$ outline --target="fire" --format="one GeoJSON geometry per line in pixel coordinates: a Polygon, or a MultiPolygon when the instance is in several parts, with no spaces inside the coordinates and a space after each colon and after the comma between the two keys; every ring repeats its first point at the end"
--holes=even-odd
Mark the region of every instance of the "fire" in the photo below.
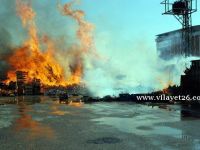
{"type": "Polygon", "coordinates": [[[169,89],[168,88],[173,85],[174,85],[173,81],[170,80],[166,82],[164,82],[161,80],[158,81],[162,84],[163,88],[162,93],[165,94],[170,94],[169,89]]]}
{"type": "Polygon", "coordinates": [[[31,7],[31,5],[26,3],[24,3],[20,0],[16,0],[16,8],[17,14],[20,18],[24,27],[27,28],[27,29],[29,33],[30,38],[25,42],[25,45],[28,45],[33,52],[35,52],[33,51],[39,52],[39,42],[37,34],[37,30],[34,19],[35,19],[36,14],[31,7]]]}
{"type": "Polygon", "coordinates": [[[66,16],[68,16],[72,18],[78,23],[79,27],[76,34],[80,41],[81,48],[83,52],[87,53],[88,51],[92,50],[93,46],[93,41],[92,32],[94,28],[94,26],[88,22],[84,20],[85,14],[82,10],[72,10],[72,5],[77,1],[73,1],[69,3],[68,3],[63,6],[59,3],[58,2],[58,7],[62,14],[66,16]]]}
{"type": "Polygon", "coordinates": [[[32,80],[35,78],[40,79],[42,84],[48,86],[66,86],[80,83],[83,72],[83,63],[82,52],[85,52],[91,47],[92,41],[91,35],[90,33],[91,25],[83,20],[84,13],[81,11],[74,11],[70,9],[71,3],[65,5],[63,13],[73,16],[74,19],[77,20],[80,27],[77,34],[81,42],[82,51],[78,54],[76,60],[76,64],[70,74],[68,75],[65,74],[65,68],[55,59],[56,50],[53,42],[45,42],[47,48],[44,50],[40,49],[41,44],[41,40],[39,39],[37,27],[35,23],[36,11],[35,13],[30,4],[21,0],[16,0],[16,10],[17,14],[21,20],[23,26],[27,31],[28,37],[20,48],[15,48],[15,53],[11,55],[8,59],[8,61],[12,69],[8,71],[7,76],[8,78],[7,83],[11,81],[15,81],[16,77],[15,72],[19,70],[19,71],[23,71],[28,72],[28,80],[32,80]]]}

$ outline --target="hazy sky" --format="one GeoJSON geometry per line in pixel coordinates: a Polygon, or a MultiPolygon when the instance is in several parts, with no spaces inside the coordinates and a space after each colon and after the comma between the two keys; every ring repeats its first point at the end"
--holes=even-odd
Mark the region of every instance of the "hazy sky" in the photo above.
{"type": "MultiPolygon", "coordinates": [[[[176,29],[181,28],[180,23],[172,16],[165,16],[161,14],[164,10],[164,6],[160,4],[161,0],[82,0],[82,4],[81,6],[87,13],[87,18],[96,25],[97,32],[108,32],[112,34],[114,39],[116,35],[117,36],[121,36],[124,40],[129,40],[137,38],[147,38],[152,45],[157,34],[176,29]]],[[[194,13],[193,24],[195,25],[200,24],[200,12],[194,13]]]]}

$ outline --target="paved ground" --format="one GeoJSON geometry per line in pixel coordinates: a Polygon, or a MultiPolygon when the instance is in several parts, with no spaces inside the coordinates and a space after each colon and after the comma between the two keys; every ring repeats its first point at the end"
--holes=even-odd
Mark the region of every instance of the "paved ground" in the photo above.
{"type": "Polygon", "coordinates": [[[0,98],[0,104],[6,104],[4,105],[0,105],[0,150],[161,150],[171,150],[175,149],[180,150],[196,150],[200,149],[200,131],[199,133],[200,122],[198,118],[186,117],[181,117],[181,110],[180,106],[170,106],[170,109],[160,109],[157,107],[152,108],[152,107],[144,105],[129,103],[100,103],[80,105],[81,104],[71,104],[70,106],[58,103],[56,98],[42,97],[21,97],[17,99],[11,98],[0,98]]]}

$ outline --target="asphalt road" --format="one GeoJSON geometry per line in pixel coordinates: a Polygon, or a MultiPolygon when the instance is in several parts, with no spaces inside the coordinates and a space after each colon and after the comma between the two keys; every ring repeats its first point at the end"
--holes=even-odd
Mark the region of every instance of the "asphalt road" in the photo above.
{"type": "Polygon", "coordinates": [[[58,103],[57,98],[43,97],[22,97],[16,98],[13,97],[9,98],[0,98],[0,150],[196,150],[200,149],[200,131],[199,133],[200,122],[199,118],[189,117],[183,117],[181,114],[181,106],[170,106],[166,109],[161,109],[157,107],[152,107],[145,105],[130,103],[114,103],[74,104],[67,105],[58,103]]]}

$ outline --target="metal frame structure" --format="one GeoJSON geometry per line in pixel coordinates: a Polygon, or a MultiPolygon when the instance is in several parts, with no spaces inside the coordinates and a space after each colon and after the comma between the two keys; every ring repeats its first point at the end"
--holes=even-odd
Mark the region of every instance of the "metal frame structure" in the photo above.
{"type": "Polygon", "coordinates": [[[182,33],[182,39],[184,46],[184,53],[187,57],[190,53],[191,49],[192,27],[192,14],[197,11],[197,0],[176,0],[178,1],[172,0],[164,0],[164,1],[160,3],[163,4],[165,7],[165,13],[164,11],[163,15],[172,15],[181,23],[183,32],[182,33]],[[182,4],[177,6],[176,5],[176,4],[182,4]]]}
{"type": "Polygon", "coordinates": [[[193,13],[197,11],[197,0],[182,0],[176,1],[168,0],[164,0],[164,1],[160,3],[164,5],[165,5],[165,13],[164,11],[163,15],[172,15],[182,24],[183,28],[187,28],[192,26],[192,15],[191,17],[192,13],[193,13]],[[187,3],[187,8],[183,11],[178,14],[176,14],[173,10],[173,4],[176,2],[182,2],[187,3]]]}

